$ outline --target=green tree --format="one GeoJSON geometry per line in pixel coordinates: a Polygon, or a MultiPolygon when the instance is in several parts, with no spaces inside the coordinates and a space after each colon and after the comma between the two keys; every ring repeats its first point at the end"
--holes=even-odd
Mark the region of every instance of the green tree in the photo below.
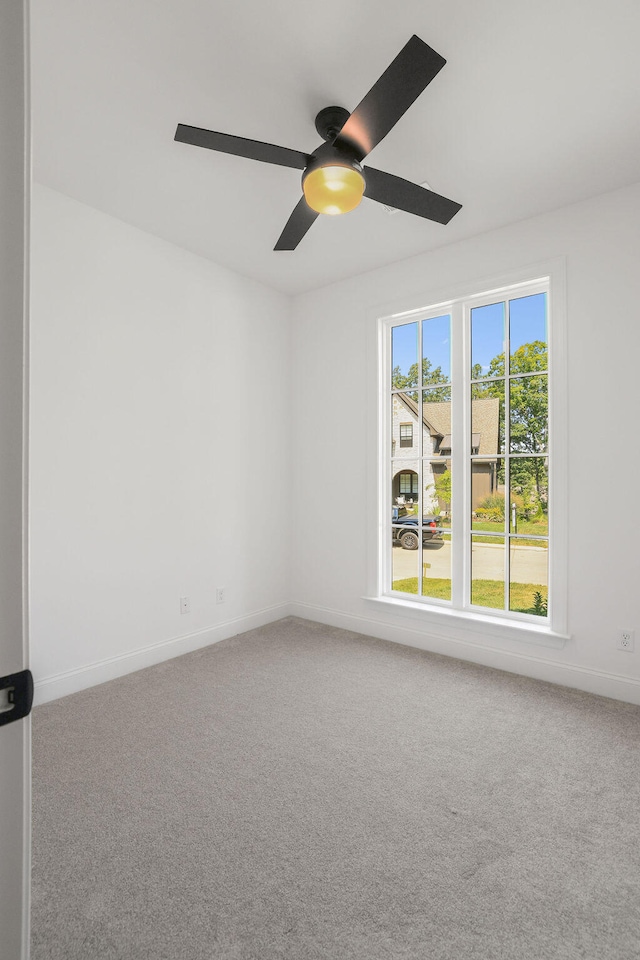
{"type": "MultiPolygon", "coordinates": [[[[402,373],[398,365],[392,370],[392,385],[394,389],[410,390],[414,391],[412,398],[417,402],[417,394],[415,390],[421,386],[431,388],[435,385],[447,383],[447,377],[443,374],[441,366],[432,369],[431,361],[425,357],[422,361],[422,380],[420,384],[419,373],[419,366],[417,362],[411,365],[406,374],[402,373]]],[[[429,389],[429,402],[450,401],[450,391],[448,387],[440,389],[429,389]]]]}
{"type": "MultiPolygon", "coordinates": [[[[548,403],[547,344],[541,341],[532,341],[521,346],[510,356],[509,369],[510,374],[531,374],[510,381],[510,452],[529,453],[533,455],[546,453],[548,440],[548,403]]],[[[499,449],[503,451],[505,440],[505,356],[504,352],[492,359],[484,381],[472,385],[472,399],[495,397],[500,401],[500,424],[499,449]]],[[[526,498],[535,489],[538,502],[546,504],[546,473],[543,460],[536,455],[524,460],[515,459],[511,461],[511,475],[512,487],[519,487],[526,498]]],[[[472,378],[478,378],[482,373],[478,363],[472,370],[472,378]]]]}
{"type": "Polygon", "coordinates": [[[472,364],[471,377],[472,380],[477,380],[481,379],[483,375],[482,370],[482,365],[479,363],[477,363],[473,365],[472,364]]]}
{"type": "Polygon", "coordinates": [[[510,430],[512,451],[536,454],[546,452],[548,440],[548,397],[547,356],[546,345],[538,340],[519,347],[511,358],[510,369],[511,374],[531,374],[533,375],[511,381],[510,390],[510,430]]]}
{"type": "Polygon", "coordinates": [[[434,483],[435,491],[438,500],[443,503],[446,511],[449,512],[451,503],[452,490],[451,471],[445,468],[444,472],[435,477],[434,483]]]}

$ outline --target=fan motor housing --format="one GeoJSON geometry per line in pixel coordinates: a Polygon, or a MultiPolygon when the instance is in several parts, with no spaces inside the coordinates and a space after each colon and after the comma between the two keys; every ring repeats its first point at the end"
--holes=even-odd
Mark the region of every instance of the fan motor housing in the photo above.
{"type": "Polygon", "coordinates": [[[350,115],[349,111],[342,107],[338,106],[329,106],[322,109],[317,115],[315,119],[315,126],[318,133],[325,141],[330,142],[334,140],[346,122],[350,115]]]}

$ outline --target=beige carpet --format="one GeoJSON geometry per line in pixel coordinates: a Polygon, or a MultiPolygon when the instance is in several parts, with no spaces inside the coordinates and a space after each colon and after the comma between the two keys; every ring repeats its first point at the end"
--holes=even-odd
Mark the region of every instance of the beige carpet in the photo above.
{"type": "Polygon", "coordinates": [[[39,708],[34,712],[33,960],[505,960],[636,960],[640,954],[640,708],[542,683],[292,618],[39,708]]]}

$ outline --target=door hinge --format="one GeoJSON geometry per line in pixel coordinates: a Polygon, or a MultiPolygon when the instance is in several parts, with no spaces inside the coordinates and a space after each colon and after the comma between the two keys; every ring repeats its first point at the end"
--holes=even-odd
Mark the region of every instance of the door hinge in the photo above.
{"type": "Polygon", "coordinates": [[[0,678],[0,691],[7,691],[6,695],[0,701],[0,726],[7,724],[25,717],[30,713],[32,707],[34,690],[33,677],[31,671],[27,669],[18,673],[8,675],[0,678]]]}

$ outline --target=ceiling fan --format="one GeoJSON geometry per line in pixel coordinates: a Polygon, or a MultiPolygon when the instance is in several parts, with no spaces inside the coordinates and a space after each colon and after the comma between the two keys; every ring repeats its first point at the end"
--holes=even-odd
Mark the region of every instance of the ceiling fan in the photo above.
{"type": "Polygon", "coordinates": [[[178,123],[174,140],[218,151],[260,161],[303,170],[302,181],[303,196],[295,208],[275,246],[275,251],[295,249],[320,214],[341,214],[354,209],[364,196],[390,207],[445,224],[462,208],[460,204],[404,179],[369,166],[362,167],[362,160],[389,132],[445,64],[446,60],[414,34],[351,114],[344,107],[330,106],[320,111],[315,118],[316,129],[325,142],[310,154],[271,144],[178,123]]]}

